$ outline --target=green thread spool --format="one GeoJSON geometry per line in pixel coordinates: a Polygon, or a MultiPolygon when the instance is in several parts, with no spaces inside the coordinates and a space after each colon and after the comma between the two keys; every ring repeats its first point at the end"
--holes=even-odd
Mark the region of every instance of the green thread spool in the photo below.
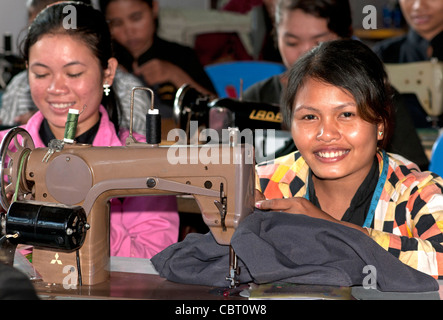
{"type": "Polygon", "coordinates": [[[77,127],[79,114],[79,110],[75,109],[69,109],[68,114],[67,120],[65,126],[65,130],[64,137],[63,141],[67,143],[73,143],[74,141],[75,136],[77,127]]]}

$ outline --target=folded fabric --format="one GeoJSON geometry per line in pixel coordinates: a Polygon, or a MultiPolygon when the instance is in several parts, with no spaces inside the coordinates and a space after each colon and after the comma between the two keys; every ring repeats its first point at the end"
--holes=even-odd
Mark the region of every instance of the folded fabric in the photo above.
{"type": "MultiPolygon", "coordinates": [[[[393,292],[429,292],[438,290],[438,284],[435,279],[404,264],[380,246],[374,241],[357,230],[335,223],[302,215],[277,212],[263,212],[257,210],[240,223],[231,240],[231,245],[238,256],[241,272],[238,280],[242,283],[252,282],[259,284],[279,281],[302,284],[341,286],[362,286],[368,274],[367,266],[376,271],[373,275],[378,290],[393,292]]],[[[230,283],[225,279],[229,272],[229,246],[219,245],[210,232],[206,234],[190,234],[181,242],[172,245],[153,257],[151,261],[161,276],[174,282],[222,287],[227,287],[230,283]]]]}

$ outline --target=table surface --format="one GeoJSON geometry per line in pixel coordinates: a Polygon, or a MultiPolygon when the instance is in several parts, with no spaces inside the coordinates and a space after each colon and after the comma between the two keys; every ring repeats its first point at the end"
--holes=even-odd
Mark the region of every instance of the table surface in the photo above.
{"type": "Polygon", "coordinates": [[[110,279],[103,283],[97,284],[93,286],[77,286],[77,288],[65,288],[60,284],[50,284],[43,281],[35,281],[34,286],[39,297],[44,300],[84,299],[128,299],[132,300],[136,299],[151,300],[223,300],[227,299],[244,300],[245,298],[238,295],[233,295],[226,298],[223,294],[224,290],[221,288],[182,284],[172,282],[153,274],[143,274],[119,272],[111,272],[110,279]]]}
{"type": "MultiPolygon", "coordinates": [[[[60,284],[51,284],[39,279],[33,281],[37,293],[42,300],[78,300],[82,299],[127,300],[204,300],[230,300],[243,301],[248,300],[248,296],[251,292],[249,284],[245,284],[233,289],[178,283],[169,281],[159,276],[149,259],[111,257],[110,279],[106,282],[90,286],[65,287],[60,284]]],[[[388,293],[375,290],[368,290],[361,287],[350,288],[328,287],[300,285],[298,289],[293,287],[290,291],[297,291],[298,295],[284,297],[280,295],[275,298],[280,299],[366,299],[371,300],[394,299],[407,300],[411,299],[438,300],[443,299],[443,280],[438,280],[441,289],[437,292],[423,293],[388,293]],[[306,295],[300,295],[300,291],[306,295]]],[[[256,289],[261,286],[252,285],[256,289]]]]}
{"type": "Polygon", "coordinates": [[[221,288],[205,286],[176,283],[167,280],[159,276],[149,259],[115,257],[111,257],[110,266],[110,279],[105,282],[90,286],[77,286],[48,283],[37,277],[33,281],[34,286],[40,298],[49,300],[54,299],[60,300],[67,299],[121,299],[170,300],[223,300],[228,299],[242,300],[247,299],[237,294],[245,286],[235,289],[221,288]],[[229,295],[227,298],[224,293],[229,295]]]}

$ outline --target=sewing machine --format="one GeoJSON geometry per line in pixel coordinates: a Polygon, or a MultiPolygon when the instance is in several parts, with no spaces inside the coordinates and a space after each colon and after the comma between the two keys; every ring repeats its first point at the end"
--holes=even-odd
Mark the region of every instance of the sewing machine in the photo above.
{"type": "MultiPolygon", "coordinates": [[[[254,208],[254,159],[252,146],[237,143],[236,130],[230,131],[232,143],[219,145],[183,145],[161,146],[157,143],[139,143],[133,137],[131,120],[130,135],[123,147],[94,147],[90,145],[72,143],[46,148],[35,148],[32,139],[26,130],[18,128],[11,129],[1,144],[1,204],[8,212],[2,221],[1,233],[10,237],[9,242],[33,244],[32,263],[45,282],[61,284],[66,275],[63,271],[64,265],[72,266],[79,275],[83,285],[92,285],[106,281],[109,276],[110,249],[109,242],[109,199],[117,197],[172,194],[177,195],[193,195],[200,209],[203,219],[219,244],[228,245],[236,227],[254,208]],[[41,221],[43,211],[57,211],[60,207],[67,212],[62,219],[50,214],[52,221],[41,221]],[[18,199],[14,203],[8,196],[11,192],[18,199]],[[63,229],[58,220],[69,221],[63,229]],[[67,245],[68,240],[75,242],[71,247],[67,245]],[[209,161],[203,156],[210,154],[209,161]],[[24,219],[26,211],[30,217],[24,219]],[[73,234],[77,239],[71,240],[73,234]]],[[[231,258],[228,279],[234,286],[237,269],[235,253],[231,250],[231,258]]]]}
{"type": "Polygon", "coordinates": [[[258,163],[267,160],[275,159],[275,152],[292,141],[292,136],[290,132],[283,127],[282,120],[282,115],[280,110],[280,106],[271,104],[245,101],[229,98],[214,99],[197,91],[191,86],[184,84],[177,92],[174,103],[174,119],[177,126],[185,131],[189,140],[196,135],[199,127],[202,127],[214,130],[222,137],[221,132],[230,127],[235,127],[248,138],[252,138],[247,142],[254,145],[256,162],[258,163]],[[192,126],[194,123],[198,123],[198,128],[192,126]]]}
{"type": "Polygon", "coordinates": [[[385,64],[390,81],[395,88],[401,93],[414,93],[417,97],[426,113],[432,117],[439,117],[443,112],[443,63],[434,58],[430,61],[396,64],[385,64]]]}
{"type": "Polygon", "coordinates": [[[185,83],[177,92],[174,103],[174,118],[178,126],[184,130],[188,128],[190,121],[197,121],[206,127],[220,131],[229,127],[236,127],[241,131],[245,129],[269,129],[282,130],[282,117],[279,106],[270,104],[245,101],[229,98],[214,99],[199,92],[185,83]]]}

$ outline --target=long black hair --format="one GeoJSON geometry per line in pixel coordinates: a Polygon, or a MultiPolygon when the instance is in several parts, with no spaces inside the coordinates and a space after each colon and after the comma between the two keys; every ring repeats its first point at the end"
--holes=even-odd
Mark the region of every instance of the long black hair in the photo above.
{"type": "Polygon", "coordinates": [[[297,93],[307,79],[311,78],[343,89],[350,93],[355,99],[360,117],[366,121],[376,124],[382,122],[384,126],[383,140],[378,142],[379,147],[386,148],[393,133],[393,91],[391,87],[383,64],[377,56],[368,46],[357,40],[336,40],[322,43],[300,58],[289,71],[288,84],[282,99],[282,112],[285,123],[289,128],[292,122],[294,101],[297,93]]]}
{"type": "MultiPolygon", "coordinates": [[[[50,34],[66,34],[79,40],[86,44],[97,58],[101,64],[102,71],[108,68],[108,60],[113,57],[113,51],[111,37],[108,26],[103,14],[89,5],[82,2],[74,1],[56,2],[47,7],[39,13],[29,27],[27,35],[24,40],[21,48],[22,54],[26,62],[29,62],[29,52],[31,47],[45,35],[50,34]],[[75,9],[75,27],[66,27],[68,14],[73,12],[65,9],[75,9]]],[[[112,89],[108,97],[104,94],[101,102],[108,112],[109,116],[115,127],[118,135],[119,129],[119,120],[121,113],[121,107],[118,98],[112,89]]]]}

